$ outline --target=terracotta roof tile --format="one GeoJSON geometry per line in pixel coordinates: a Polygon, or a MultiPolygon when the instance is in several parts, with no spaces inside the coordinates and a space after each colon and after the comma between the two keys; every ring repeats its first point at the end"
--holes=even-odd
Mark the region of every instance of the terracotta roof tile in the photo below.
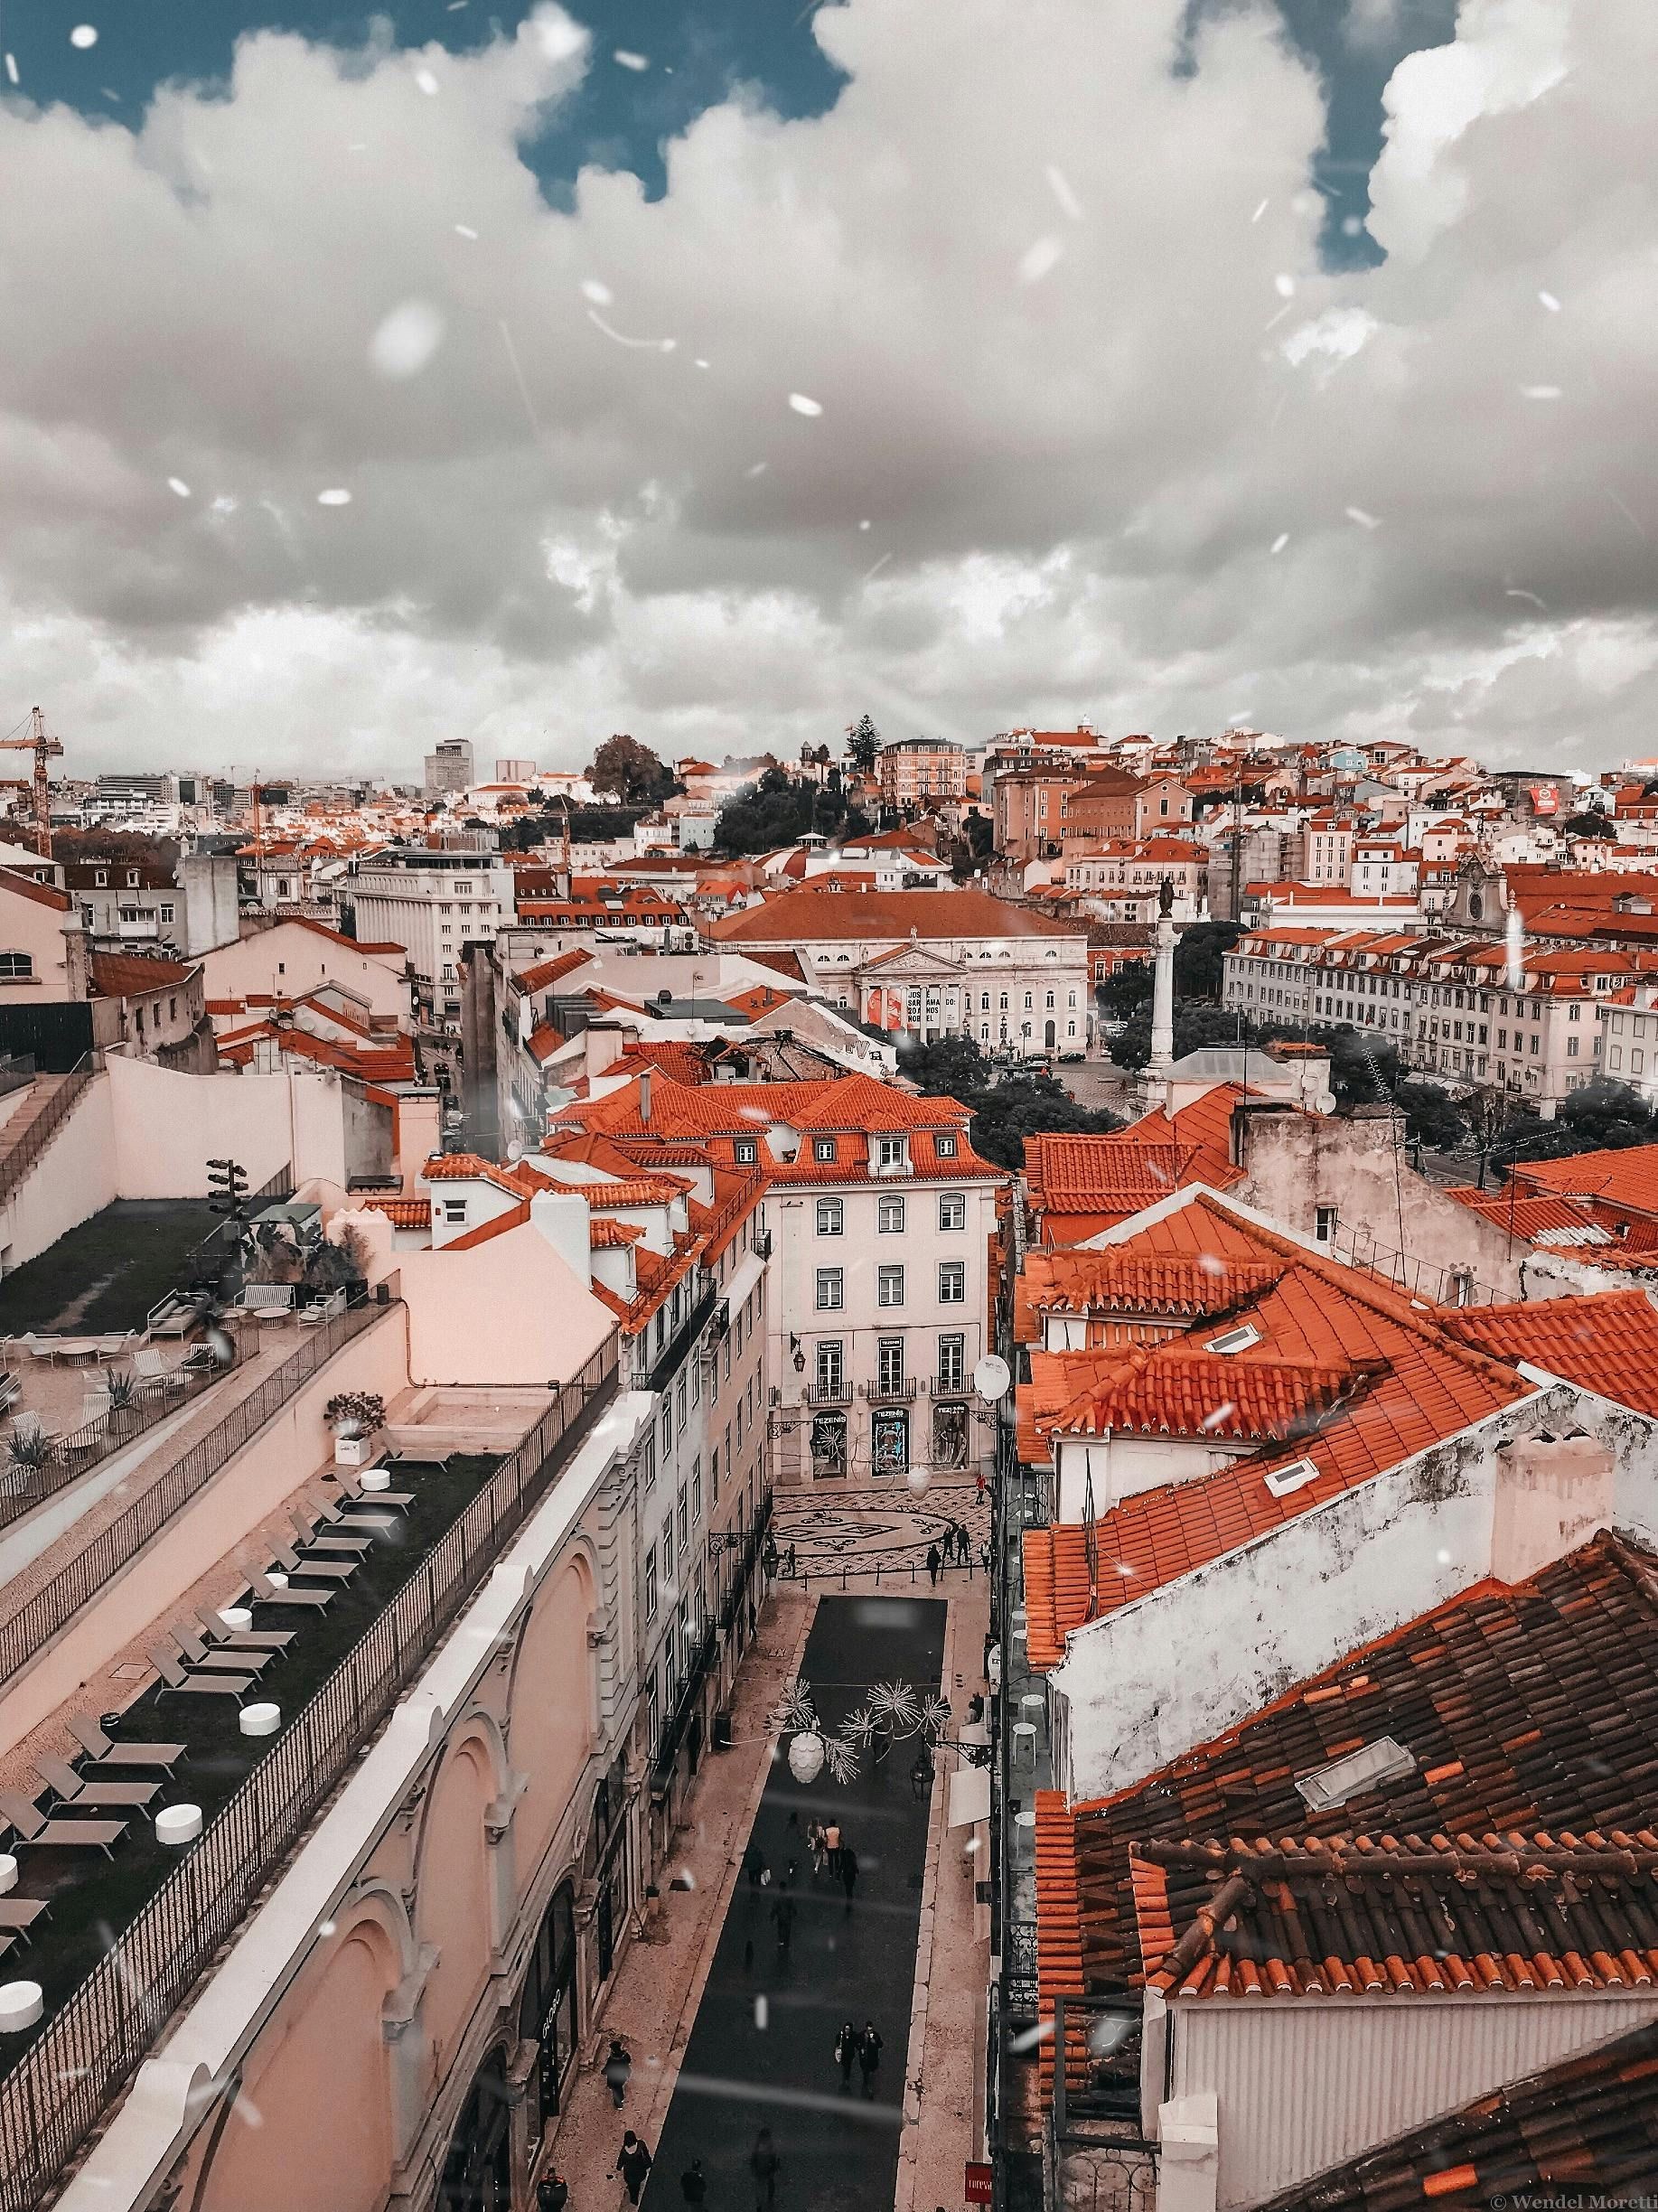
{"type": "Polygon", "coordinates": [[[1658,1313],[1644,1291],[1633,1289],[1581,1298],[1457,1309],[1441,1315],[1446,1328],[1495,1357],[1532,1364],[1644,1413],[1658,1417],[1658,1313]]]}

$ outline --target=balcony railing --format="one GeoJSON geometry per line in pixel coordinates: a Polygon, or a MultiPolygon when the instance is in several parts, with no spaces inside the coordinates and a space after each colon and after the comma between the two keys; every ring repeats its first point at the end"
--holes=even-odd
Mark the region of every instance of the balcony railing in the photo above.
{"type": "Polygon", "coordinates": [[[566,1467],[617,1387],[617,1354],[614,1337],[570,1382],[518,1449],[501,1464],[281,1736],[0,2085],[0,2212],[30,2212],[52,2189],[223,1945],[230,1937],[387,1719],[525,1522],[566,1467]]]}
{"type": "Polygon", "coordinates": [[[916,1398],[918,1385],[913,1377],[883,1381],[879,1379],[865,1382],[862,1393],[870,1402],[894,1404],[912,1402],[916,1398]]]}
{"type": "Polygon", "coordinates": [[[689,1311],[643,1377],[640,1386],[659,1395],[670,1385],[719,1302],[717,1286],[710,1282],[693,1304],[689,1311]]]}
{"type": "Polygon", "coordinates": [[[33,1658],[93,1595],[107,1585],[181,1507],[200,1492],[266,1422],[280,1412],[298,1390],[339,1349],[388,1309],[374,1303],[353,1308],[315,1327],[296,1351],[180,1457],[140,1497],[0,1625],[0,1688],[33,1658]]]}
{"type": "Polygon", "coordinates": [[[811,1408],[840,1408],[848,1406],[853,1402],[854,1392],[849,1378],[836,1383],[822,1383],[807,1385],[805,1392],[805,1402],[811,1408]]]}
{"type": "Polygon", "coordinates": [[[966,1375],[957,1377],[934,1377],[930,1380],[929,1388],[931,1396],[935,1399],[964,1399],[971,1395],[971,1384],[966,1375]]]}

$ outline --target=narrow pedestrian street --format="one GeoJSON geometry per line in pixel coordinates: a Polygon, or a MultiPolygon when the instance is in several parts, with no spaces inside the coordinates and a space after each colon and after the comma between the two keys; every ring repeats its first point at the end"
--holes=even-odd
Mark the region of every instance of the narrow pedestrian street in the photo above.
{"type": "MultiPolygon", "coordinates": [[[[830,2212],[893,2203],[932,1792],[912,1784],[913,1746],[896,1743],[878,1763],[866,1752],[857,1777],[842,1786],[824,1772],[809,1789],[795,1782],[782,1760],[773,1767],[750,1838],[766,1861],[766,1881],[739,1876],[660,2139],[644,2199],[652,2212],[680,2203],[679,2175],[699,2156],[715,2207],[768,2203],[749,2169],[759,2129],[769,2126],[781,2160],[775,2201],[790,2212],[830,2212]],[[857,1892],[849,1905],[829,1872],[814,1879],[804,1832],[811,1818],[838,1822],[857,1861],[857,1892]],[[872,2021],[884,2046],[866,2096],[857,2067],[844,2090],[833,2055],[838,2026],[849,2019],[860,2032],[872,2021]]],[[[877,1682],[904,1681],[928,1693],[940,1684],[947,1607],[940,1599],[837,1595],[821,1600],[806,1645],[803,1670],[825,1729],[832,1731],[877,1682]]]]}

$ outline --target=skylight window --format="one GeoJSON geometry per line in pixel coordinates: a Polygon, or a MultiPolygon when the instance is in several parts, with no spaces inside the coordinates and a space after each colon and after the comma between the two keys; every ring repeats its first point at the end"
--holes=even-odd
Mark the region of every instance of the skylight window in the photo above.
{"type": "Polygon", "coordinates": [[[1264,1477],[1269,1492],[1277,1498],[1290,1495],[1316,1478],[1320,1471],[1316,1462],[1310,1458],[1303,1458],[1288,1465],[1269,1471],[1264,1477]]]}
{"type": "Polygon", "coordinates": [[[1228,1355],[1246,1350],[1261,1341],[1260,1331],[1252,1325],[1245,1324],[1227,1331],[1207,1342],[1204,1348],[1211,1353],[1228,1355]]]}
{"type": "Polygon", "coordinates": [[[1322,1813],[1336,1809],[1350,1801],[1417,1772],[1418,1761],[1410,1750],[1391,1737],[1384,1737],[1294,1779],[1293,1786],[1311,1811],[1322,1813]]]}

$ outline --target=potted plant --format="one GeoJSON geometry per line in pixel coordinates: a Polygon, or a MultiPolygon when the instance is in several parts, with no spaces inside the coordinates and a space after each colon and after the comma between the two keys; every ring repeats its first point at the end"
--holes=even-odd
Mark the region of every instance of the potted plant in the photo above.
{"type": "Polygon", "coordinates": [[[376,1433],[384,1423],[386,1408],[383,1397],[377,1392],[351,1391],[337,1393],[325,1405],[324,1419],[335,1436],[334,1458],[337,1465],[360,1467],[367,1463],[376,1433]]]}
{"type": "Polygon", "coordinates": [[[112,1425],[123,1424],[123,1417],[129,1417],[138,1411],[140,1403],[136,1379],[131,1373],[112,1371],[106,1377],[105,1386],[108,1401],[108,1411],[112,1425]]]}
{"type": "Polygon", "coordinates": [[[45,1467],[52,1457],[52,1443],[40,1429],[26,1427],[15,1431],[7,1440],[7,1458],[12,1478],[5,1486],[12,1492],[28,1489],[32,1478],[45,1467]]]}

